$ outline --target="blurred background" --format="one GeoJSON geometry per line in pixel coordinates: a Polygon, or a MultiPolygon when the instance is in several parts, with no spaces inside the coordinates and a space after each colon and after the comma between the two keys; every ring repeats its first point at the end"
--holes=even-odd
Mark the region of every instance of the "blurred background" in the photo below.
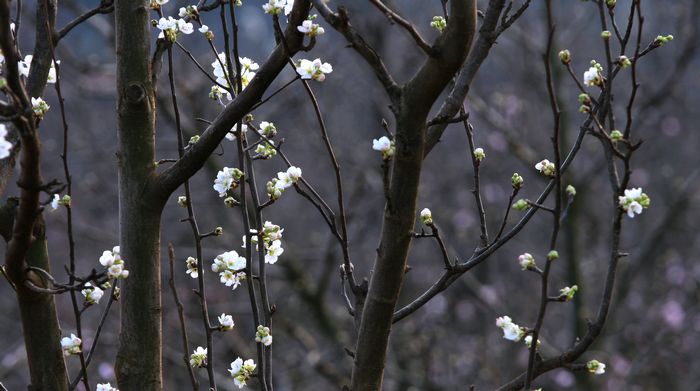
{"type": "MultiPolygon", "coordinates": [[[[638,67],[641,86],[634,112],[634,137],[646,141],[633,159],[632,187],[643,187],[653,205],[639,217],[624,220],[622,249],[630,255],[621,260],[612,311],[602,336],[582,359],[597,359],[609,365],[603,377],[556,370],[537,379],[544,390],[697,390],[700,383],[700,291],[698,170],[700,65],[697,51],[700,1],[680,0],[669,2],[643,1],[644,23],[643,48],[658,35],[674,34],[675,40],[641,60],[638,67]]],[[[533,327],[539,301],[539,278],[521,271],[516,257],[526,251],[543,261],[548,250],[551,217],[539,212],[515,238],[419,311],[394,326],[385,377],[385,390],[440,390],[493,389],[521,373],[527,365],[527,347],[505,340],[494,319],[507,314],[518,324],[533,327]]],[[[276,390],[337,390],[348,381],[352,363],[344,348],[353,349],[353,320],[343,303],[338,268],[342,260],[340,248],[315,208],[291,190],[265,212],[265,219],[284,227],[283,254],[277,264],[268,268],[271,302],[275,304],[273,357],[276,390]]],[[[546,38],[544,2],[534,1],[521,19],[498,39],[472,86],[467,103],[477,145],[487,152],[481,170],[482,190],[490,232],[497,231],[511,193],[510,176],[517,171],[526,179],[520,196],[534,200],[547,183],[535,170],[534,163],[552,156],[550,137],[552,127],[542,59],[546,38]]],[[[70,129],[69,162],[74,181],[73,210],[79,272],[88,275],[103,251],[118,244],[114,32],[112,15],[101,15],[76,28],[57,49],[70,129]]],[[[387,97],[370,71],[342,37],[321,21],[326,31],[312,51],[296,58],[321,58],[335,68],[323,83],[313,83],[342,171],[347,202],[352,259],[357,277],[369,276],[375,255],[384,204],[380,154],[371,149],[372,139],[383,136],[382,119],[394,125],[387,97]]],[[[577,284],[580,291],[573,302],[550,305],[541,337],[543,355],[548,358],[570,347],[597,311],[609,252],[612,213],[611,192],[600,142],[589,136],[564,179],[578,191],[559,240],[560,260],[554,264],[550,291],[577,284]]],[[[430,207],[452,258],[467,259],[479,242],[479,222],[473,195],[472,169],[465,132],[461,124],[451,125],[424,164],[419,209],[430,207]]],[[[205,343],[194,279],[185,274],[185,259],[196,254],[185,210],[177,205],[179,190],[166,205],[162,227],[165,390],[188,389],[177,312],[168,286],[167,243],[175,246],[175,280],[186,311],[191,350],[205,343]]],[[[254,112],[255,120],[275,122],[286,155],[330,205],[336,205],[333,173],[311,105],[298,81],[254,112]]],[[[239,209],[227,209],[211,186],[219,168],[237,163],[235,144],[224,139],[216,156],[191,180],[199,228],[205,233],[221,225],[225,234],[204,240],[205,265],[222,252],[241,249],[242,224],[239,209]]],[[[235,388],[226,370],[236,357],[255,357],[254,329],[246,289],[227,289],[207,268],[208,300],[212,319],[222,313],[232,314],[237,325],[232,332],[215,334],[215,369],[221,391],[235,388]]],[[[332,1],[347,6],[352,23],[378,51],[399,83],[410,78],[424,58],[408,35],[367,2],[332,1]]],[[[596,5],[588,1],[554,2],[557,25],[554,50],[570,49],[579,78],[592,59],[605,60],[596,5]]],[[[0,381],[10,390],[26,389],[28,374],[17,305],[11,287],[0,283],[0,381]]],[[[222,105],[208,98],[211,84],[181,50],[174,50],[178,93],[186,134],[200,134],[207,126],[195,118],[214,119],[222,105]]],[[[399,306],[410,302],[439,278],[443,268],[439,250],[433,239],[415,239],[399,306]]],[[[239,11],[241,55],[262,63],[274,45],[271,18],[262,12],[259,1],[247,1],[239,11]]],[[[44,97],[52,108],[41,123],[44,179],[64,179],[61,165],[62,129],[55,90],[49,84],[44,97]]],[[[568,150],[582,123],[575,84],[556,60],[554,77],[563,115],[563,142],[568,150]]],[[[89,374],[92,382],[115,381],[112,367],[118,343],[119,314],[115,307],[110,314],[89,374]]],[[[174,158],[178,153],[165,67],[159,84],[158,159],[174,158]]],[[[438,33],[429,26],[432,16],[442,14],[440,1],[384,1],[415,24],[423,36],[432,41],[438,33]]],[[[65,213],[60,210],[45,214],[54,273],[61,281],[68,257],[65,213]]],[[[201,33],[177,38],[209,72],[214,56],[201,33]]],[[[34,4],[26,4],[20,43],[23,53],[33,48],[34,4]]],[[[265,182],[286,166],[278,159],[255,162],[261,194],[265,182]]],[[[59,27],[98,3],[94,2],[61,2],[59,27]]],[[[90,345],[104,302],[84,312],[84,346],[90,345]]],[[[75,324],[68,295],[57,297],[64,336],[74,332],[75,324]]],[[[630,81],[622,74],[616,98],[616,114],[623,118],[630,81]]],[[[216,35],[216,47],[223,48],[218,11],[201,15],[216,35]]],[[[618,22],[624,29],[630,0],[618,0],[618,22]]],[[[279,76],[270,93],[296,76],[290,67],[279,76]]],[[[184,2],[171,0],[162,10],[173,17],[184,2]]],[[[67,358],[71,377],[78,375],[78,360],[67,358]]],[[[522,214],[512,211],[508,229],[522,214]]],[[[17,187],[10,187],[3,198],[17,194],[17,187]]],[[[488,1],[479,1],[479,8],[485,11],[488,1]]]]}

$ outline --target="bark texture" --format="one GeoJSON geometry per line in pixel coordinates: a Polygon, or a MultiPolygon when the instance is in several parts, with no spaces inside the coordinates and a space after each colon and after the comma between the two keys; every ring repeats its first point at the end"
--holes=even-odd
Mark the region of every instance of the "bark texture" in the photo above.
{"type": "Polygon", "coordinates": [[[155,173],[155,103],[149,58],[150,50],[150,34],[148,0],[118,0],[115,4],[119,150],[118,154],[120,242],[122,256],[130,273],[124,284],[121,300],[121,329],[116,371],[119,388],[123,391],[158,391],[162,389],[162,353],[161,286],[159,242],[160,218],[163,203],[155,199],[149,189],[149,184],[155,173]]]}
{"type": "Polygon", "coordinates": [[[401,89],[398,108],[395,113],[397,126],[396,137],[396,153],[393,159],[393,167],[388,201],[385,209],[380,243],[372,274],[359,328],[351,385],[351,391],[370,391],[381,390],[385,362],[394,311],[402,285],[415,221],[416,203],[425,143],[427,115],[436,100],[465,59],[475,31],[476,21],[476,1],[471,0],[451,1],[450,22],[445,32],[434,46],[437,55],[429,57],[411,80],[401,89]]]}

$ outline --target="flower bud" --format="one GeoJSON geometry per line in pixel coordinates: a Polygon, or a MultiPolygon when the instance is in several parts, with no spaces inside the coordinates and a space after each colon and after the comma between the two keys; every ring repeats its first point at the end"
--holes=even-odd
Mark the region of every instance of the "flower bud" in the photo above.
{"type": "Polygon", "coordinates": [[[567,185],[566,189],[565,190],[567,195],[571,197],[577,196],[576,195],[576,189],[575,187],[571,185],[567,185]]]}
{"type": "Polygon", "coordinates": [[[622,69],[627,68],[631,66],[631,61],[627,56],[623,55],[622,55],[618,57],[616,61],[620,66],[622,69]]]}
{"type": "Polygon", "coordinates": [[[623,133],[616,129],[614,130],[612,130],[610,134],[610,137],[613,142],[615,142],[619,141],[623,139],[623,133]]]}
{"type": "Polygon", "coordinates": [[[521,189],[524,184],[524,180],[522,176],[517,173],[514,173],[511,178],[511,183],[513,188],[516,189],[521,189]]]}
{"type": "Polygon", "coordinates": [[[423,224],[428,225],[429,225],[433,224],[432,215],[431,211],[427,208],[424,208],[420,213],[421,220],[423,224]]]}
{"type": "Polygon", "coordinates": [[[606,0],[606,5],[610,8],[614,8],[616,4],[616,0],[606,0]]]}
{"type": "Polygon", "coordinates": [[[528,202],[524,199],[519,199],[519,200],[515,202],[511,207],[519,211],[523,211],[527,210],[530,206],[528,202]]]}
{"type": "Polygon", "coordinates": [[[569,64],[571,61],[571,55],[569,50],[567,49],[563,50],[558,53],[559,58],[563,64],[569,64]]]}
{"type": "Polygon", "coordinates": [[[188,203],[187,197],[183,195],[182,196],[178,196],[177,202],[179,206],[183,207],[187,207],[188,203]]]}
{"type": "Polygon", "coordinates": [[[214,231],[214,235],[217,236],[219,236],[223,234],[223,228],[219,226],[217,226],[214,231]]]}
{"type": "Polygon", "coordinates": [[[195,135],[191,137],[188,143],[190,145],[196,144],[200,139],[200,137],[199,135],[195,135]]]}
{"type": "Polygon", "coordinates": [[[483,148],[476,148],[473,152],[474,158],[479,162],[481,162],[486,156],[485,152],[484,152],[483,148]]]}
{"type": "Polygon", "coordinates": [[[233,197],[226,197],[224,200],[225,205],[230,208],[234,208],[238,203],[233,197]]]}
{"type": "Polygon", "coordinates": [[[552,261],[553,261],[559,258],[559,255],[557,251],[555,250],[551,250],[547,255],[547,260],[552,261]]]}
{"type": "Polygon", "coordinates": [[[601,32],[601,37],[605,40],[609,40],[611,37],[611,32],[607,30],[605,30],[601,32]]]}
{"type": "Polygon", "coordinates": [[[534,258],[531,254],[527,253],[523,253],[518,257],[518,261],[523,270],[530,270],[535,268],[536,267],[536,263],[534,258]]]}

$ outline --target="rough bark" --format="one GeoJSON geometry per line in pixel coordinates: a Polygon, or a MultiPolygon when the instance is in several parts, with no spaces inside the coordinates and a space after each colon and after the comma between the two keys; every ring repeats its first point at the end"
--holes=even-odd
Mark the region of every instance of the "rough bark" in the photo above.
{"type": "Polygon", "coordinates": [[[393,168],[388,202],[385,209],[380,243],[359,328],[351,384],[352,391],[372,391],[381,389],[383,374],[394,310],[402,284],[415,221],[416,203],[425,143],[426,119],[433,104],[465,59],[475,31],[476,21],[476,0],[451,1],[450,22],[445,32],[435,45],[437,55],[428,57],[415,76],[401,89],[399,106],[395,113],[397,126],[396,139],[396,153],[393,159],[393,168]]]}
{"type": "Polygon", "coordinates": [[[154,175],[155,145],[155,103],[149,58],[150,46],[150,34],[148,0],[120,0],[115,2],[118,115],[119,150],[118,154],[120,243],[122,256],[130,273],[124,284],[121,300],[121,331],[115,371],[121,391],[145,391],[162,389],[161,285],[159,243],[159,231],[162,202],[155,200],[149,189],[149,184],[154,175]]]}
{"type": "MultiPolygon", "coordinates": [[[[29,265],[50,272],[44,225],[39,204],[39,198],[42,179],[39,165],[41,148],[34,119],[22,116],[13,120],[13,131],[22,144],[22,150],[18,154],[21,167],[19,201],[11,198],[3,209],[0,231],[8,244],[5,258],[8,274],[15,287],[20,311],[31,382],[30,389],[40,391],[67,390],[68,380],[60,343],[61,337],[53,295],[35,292],[24,285],[28,281],[39,287],[45,287],[43,281],[28,270],[29,265]]],[[[8,1],[0,1],[0,44],[6,57],[8,86],[16,96],[20,97],[18,111],[24,112],[31,96],[40,96],[45,86],[52,56],[50,40],[42,40],[50,34],[55,22],[56,1],[44,1],[37,8],[37,44],[35,48],[35,55],[26,89],[20,78],[17,67],[18,53],[11,39],[8,1]]],[[[13,156],[0,170],[3,177],[0,181],[4,183],[11,172],[15,162],[13,156]]]]}

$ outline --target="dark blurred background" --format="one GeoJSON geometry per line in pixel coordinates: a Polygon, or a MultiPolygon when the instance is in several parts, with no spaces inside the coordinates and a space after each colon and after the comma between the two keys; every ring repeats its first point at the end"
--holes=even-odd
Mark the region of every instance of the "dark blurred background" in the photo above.
{"type": "MultiPolygon", "coordinates": [[[[700,73],[697,49],[700,3],[692,0],[642,2],[645,19],[643,47],[659,34],[674,34],[675,40],[639,61],[639,79],[642,84],[635,109],[634,135],[646,141],[633,160],[633,187],[643,187],[653,203],[642,215],[624,222],[623,250],[631,254],[621,262],[612,312],[603,334],[583,359],[598,359],[608,365],[606,375],[596,377],[558,369],[537,380],[547,390],[697,390],[700,379],[699,245],[696,233],[700,213],[698,191],[698,101],[700,73]]],[[[539,300],[539,278],[521,271],[515,258],[526,251],[543,261],[547,250],[551,220],[547,214],[538,213],[519,235],[415,314],[394,326],[385,379],[385,390],[465,390],[473,383],[477,390],[493,389],[525,370],[528,352],[523,344],[506,341],[495,324],[496,317],[507,314],[521,325],[533,326],[539,300]]],[[[339,271],[341,252],[315,208],[291,190],[265,212],[265,219],[284,227],[284,255],[269,270],[271,301],[275,304],[273,353],[276,390],[336,390],[348,380],[352,362],[343,348],[353,348],[353,322],[342,301],[339,271]]],[[[498,39],[472,87],[467,104],[477,143],[488,155],[481,168],[482,191],[491,232],[498,229],[510,192],[510,174],[518,172],[526,178],[521,197],[535,199],[547,182],[534,170],[534,163],[551,156],[551,121],[544,80],[545,15],[543,2],[534,1],[522,18],[498,39]]],[[[118,243],[114,40],[112,15],[94,17],[68,35],[58,49],[70,131],[70,169],[74,179],[73,210],[79,272],[86,274],[97,265],[100,254],[118,243]]],[[[321,22],[326,29],[312,52],[299,57],[329,61],[335,69],[323,83],[313,83],[342,169],[348,209],[352,259],[358,276],[368,276],[374,259],[383,208],[381,160],[370,141],[383,135],[381,119],[394,126],[387,98],[368,68],[333,29],[321,22]]],[[[564,180],[579,190],[559,241],[560,260],[554,265],[550,290],[577,284],[580,291],[574,302],[550,305],[541,338],[543,355],[550,357],[570,346],[597,310],[609,251],[612,206],[610,188],[599,141],[589,137],[564,180]]],[[[458,124],[450,126],[424,166],[419,208],[430,207],[453,258],[466,259],[479,243],[479,223],[472,194],[472,171],[464,129],[458,124]]],[[[287,156],[331,205],[336,205],[333,173],[310,102],[297,82],[254,112],[255,120],[275,122],[287,156]]],[[[202,232],[222,225],[225,235],[204,240],[205,265],[223,251],[240,250],[243,231],[239,210],[226,208],[212,187],[217,170],[236,163],[235,144],[224,139],[217,155],[192,180],[193,200],[202,232]]],[[[235,330],[215,336],[215,367],[221,391],[235,388],[226,370],[235,357],[255,357],[254,330],[246,289],[230,290],[206,269],[211,318],[223,312],[234,315],[235,330]]],[[[344,1],[352,22],[379,52],[398,81],[406,81],[424,58],[409,36],[366,2],[344,1]]],[[[554,2],[557,24],[554,49],[568,48],[580,78],[591,59],[605,60],[596,6],[587,1],[554,2]]],[[[186,308],[191,350],[205,343],[197,297],[191,292],[197,282],[185,274],[185,258],[196,255],[189,225],[178,221],[187,215],[173,197],[165,208],[162,236],[164,280],[168,278],[166,245],[172,242],[176,253],[176,282],[186,308]]],[[[10,390],[26,389],[28,373],[14,293],[7,284],[0,284],[0,380],[10,390]]],[[[187,135],[202,133],[206,125],[194,118],[213,119],[222,107],[207,97],[211,84],[181,51],[175,50],[178,90],[187,135]]],[[[438,278],[443,269],[438,248],[432,239],[414,240],[400,306],[415,298],[438,278]]],[[[241,54],[261,63],[274,44],[270,17],[262,12],[259,1],[246,0],[239,12],[241,54]]],[[[188,383],[183,365],[179,325],[171,293],[163,283],[165,390],[180,390],[188,383]]],[[[41,124],[44,179],[63,179],[61,167],[62,129],[55,92],[50,84],[44,97],[52,107],[41,124]]],[[[563,115],[563,143],[569,148],[584,117],[578,111],[577,88],[557,61],[554,75],[563,115]]],[[[113,364],[118,340],[119,314],[115,307],[109,317],[89,374],[91,381],[114,381],[113,364]]],[[[176,158],[177,147],[167,79],[163,72],[159,87],[158,158],[176,158]]],[[[45,212],[54,273],[60,277],[68,256],[65,212],[45,212]]],[[[433,16],[441,14],[440,1],[385,1],[413,22],[430,41],[438,34],[428,26],[433,16]]],[[[214,57],[200,33],[177,39],[209,70],[214,57]]],[[[20,43],[24,53],[32,51],[33,3],[26,6],[20,43]]],[[[61,2],[59,16],[61,26],[97,2],[61,2]]],[[[74,332],[75,324],[68,296],[57,297],[64,336],[74,332]]],[[[256,162],[262,194],[264,182],[285,167],[280,159],[256,162]]],[[[90,345],[103,304],[84,313],[85,347],[90,345]]],[[[616,98],[620,117],[629,91],[629,77],[622,74],[616,98]]],[[[217,48],[223,48],[217,11],[201,16],[217,35],[217,48]]],[[[618,22],[624,27],[629,0],[618,0],[618,22]]],[[[280,75],[270,92],[295,77],[291,67],[280,75]]],[[[163,10],[174,17],[184,2],[170,0],[163,10]]],[[[67,358],[72,377],[78,373],[77,359],[67,358]]],[[[508,227],[522,214],[513,210],[508,227]]],[[[9,188],[4,197],[16,195],[16,188],[9,188]]]]}

